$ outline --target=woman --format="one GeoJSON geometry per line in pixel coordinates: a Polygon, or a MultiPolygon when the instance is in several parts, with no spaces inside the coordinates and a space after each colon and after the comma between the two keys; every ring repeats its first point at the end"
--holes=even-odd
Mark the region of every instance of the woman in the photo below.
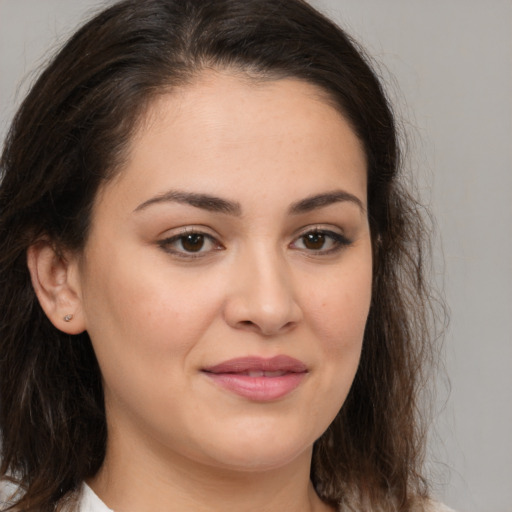
{"type": "Polygon", "coordinates": [[[125,0],[100,13],[73,36],[37,81],[15,117],[1,161],[0,218],[2,475],[22,488],[11,500],[16,510],[144,511],[149,510],[315,510],[434,510],[421,469],[425,439],[417,401],[432,347],[428,332],[429,297],[422,270],[423,229],[414,204],[398,183],[400,158],[394,119],[377,78],[348,36],[301,0],[125,0]]]}

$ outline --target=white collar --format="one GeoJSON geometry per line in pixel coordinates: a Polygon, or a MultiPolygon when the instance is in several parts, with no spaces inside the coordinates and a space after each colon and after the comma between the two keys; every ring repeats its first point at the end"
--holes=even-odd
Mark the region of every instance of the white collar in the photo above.
{"type": "Polygon", "coordinates": [[[78,512],[113,512],[113,510],[108,508],[103,502],[85,482],[82,485],[80,496],[80,502],[78,512]]]}

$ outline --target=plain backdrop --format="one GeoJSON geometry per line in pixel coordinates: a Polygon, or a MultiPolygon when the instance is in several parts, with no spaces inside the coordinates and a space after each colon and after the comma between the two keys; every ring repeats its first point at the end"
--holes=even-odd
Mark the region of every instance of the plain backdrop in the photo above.
{"type": "MultiPolygon", "coordinates": [[[[437,435],[431,441],[432,468],[436,495],[459,512],[512,512],[512,129],[512,0],[313,0],[314,4],[348,30],[368,51],[377,62],[408,133],[408,165],[417,176],[422,198],[433,210],[438,226],[436,241],[436,278],[444,289],[450,309],[451,322],[445,337],[446,372],[450,381],[451,393],[447,395],[445,378],[441,378],[438,404],[437,435]]],[[[0,0],[0,140],[4,139],[8,125],[20,100],[35,76],[33,70],[42,64],[84,17],[106,3],[96,0],[0,0]]]]}

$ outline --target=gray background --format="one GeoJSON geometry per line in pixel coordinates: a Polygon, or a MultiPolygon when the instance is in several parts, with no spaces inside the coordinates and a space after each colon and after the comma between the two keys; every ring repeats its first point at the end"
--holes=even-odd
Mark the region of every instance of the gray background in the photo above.
{"type": "MultiPolygon", "coordinates": [[[[444,289],[451,311],[451,321],[445,340],[446,369],[452,392],[447,399],[446,379],[441,379],[437,433],[431,440],[432,468],[437,496],[461,512],[501,512],[512,511],[512,173],[512,0],[314,0],[314,4],[337,21],[361,42],[378,63],[409,134],[409,164],[417,175],[423,201],[430,205],[437,219],[439,233],[436,239],[437,278],[444,289]]],[[[0,141],[3,137],[16,106],[34,77],[33,69],[44,62],[50,51],[66,38],[84,15],[106,2],[87,0],[0,0],[0,141]]]]}

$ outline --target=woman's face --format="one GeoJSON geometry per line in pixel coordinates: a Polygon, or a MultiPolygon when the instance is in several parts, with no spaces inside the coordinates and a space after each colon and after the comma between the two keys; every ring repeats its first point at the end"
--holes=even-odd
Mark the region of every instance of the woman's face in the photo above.
{"type": "Polygon", "coordinates": [[[357,368],[370,301],[372,266],[370,236],[366,208],[366,162],[362,146],[345,120],[313,85],[291,79],[257,82],[233,74],[209,72],[189,86],[157,99],[133,140],[128,161],[117,177],[101,189],[93,210],[91,231],[83,254],[74,262],[84,325],[90,335],[102,371],[109,428],[109,451],[117,447],[124,457],[151,460],[183,460],[226,468],[252,470],[281,467],[310,452],[313,443],[328,427],[345,400],[357,368]]]}

